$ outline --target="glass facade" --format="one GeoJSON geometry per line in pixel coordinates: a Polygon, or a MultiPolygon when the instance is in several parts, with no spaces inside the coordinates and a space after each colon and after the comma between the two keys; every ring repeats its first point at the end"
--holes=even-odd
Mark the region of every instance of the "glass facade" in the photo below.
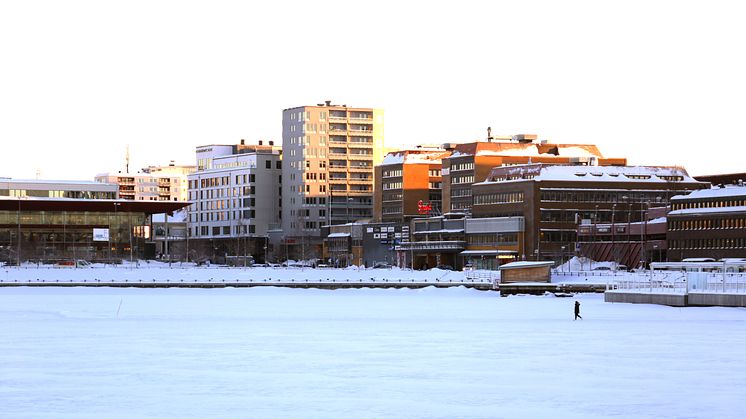
{"type": "Polygon", "coordinates": [[[94,262],[125,259],[131,257],[142,257],[145,240],[149,238],[148,216],[140,212],[113,212],[63,211],[22,211],[2,210],[0,214],[0,260],[11,263],[21,261],[55,262],[60,260],[83,259],[94,262]],[[109,241],[93,241],[93,229],[109,229],[109,241]]]}

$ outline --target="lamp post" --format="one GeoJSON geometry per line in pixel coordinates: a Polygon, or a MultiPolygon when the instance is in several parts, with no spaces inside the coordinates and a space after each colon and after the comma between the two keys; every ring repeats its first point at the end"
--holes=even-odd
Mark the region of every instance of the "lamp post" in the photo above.
{"type": "MultiPolygon", "coordinates": [[[[118,216],[117,212],[118,208],[121,204],[122,203],[115,202],[113,203],[114,211],[114,224],[118,226],[118,221],[117,216],[118,216]]],[[[112,223],[110,223],[110,232],[109,236],[110,244],[110,250],[111,248],[111,238],[113,234],[112,233],[112,223]]],[[[114,243],[115,247],[117,245],[117,241],[115,239],[114,243]]],[[[111,261],[111,255],[110,257],[110,263],[111,261]]]]}
{"type": "Polygon", "coordinates": [[[21,205],[21,198],[19,194],[18,198],[18,202],[17,223],[17,242],[18,240],[17,247],[18,245],[17,252],[17,266],[20,267],[21,263],[21,225],[20,221],[21,205]]]}
{"type": "Polygon", "coordinates": [[[165,237],[164,235],[165,243],[164,241],[165,247],[165,251],[168,256],[169,269],[171,266],[171,257],[169,247],[169,224],[168,222],[169,214],[167,211],[165,214],[165,237]]]}
{"type": "Polygon", "coordinates": [[[640,203],[641,222],[640,227],[640,241],[641,245],[640,258],[640,262],[641,268],[645,268],[646,253],[645,238],[647,227],[647,215],[644,210],[643,200],[643,196],[641,194],[640,203]]]}
{"type": "Polygon", "coordinates": [[[268,263],[268,241],[268,236],[265,236],[264,239],[265,239],[264,248],[264,255],[265,257],[264,262],[266,266],[268,263]]]}
{"type": "Polygon", "coordinates": [[[612,242],[612,247],[611,251],[612,255],[614,258],[614,262],[616,262],[616,253],[615,232],[615,212],[616,204],[615,202],[612,206],[611,230],[612,242]]]}
{"type": "Polygon", "coordinates": [[[349,224],[350,222],[350,213],[349,208],[350,202],[354,201],[352,200],[354,199],[348,196],[347,195],[346,202],[346,223],[349,224]]]}

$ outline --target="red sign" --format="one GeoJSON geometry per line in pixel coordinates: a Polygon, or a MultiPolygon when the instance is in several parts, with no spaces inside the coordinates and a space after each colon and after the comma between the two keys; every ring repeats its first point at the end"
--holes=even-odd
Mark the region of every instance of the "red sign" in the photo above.
{"type": "Polygon", "coordinates": [[[426,215],[428,214],[432,211],[432,207],[431,203],[423,203],[423,201],[419,199],[418,204],[418,214],[426,215]]]}

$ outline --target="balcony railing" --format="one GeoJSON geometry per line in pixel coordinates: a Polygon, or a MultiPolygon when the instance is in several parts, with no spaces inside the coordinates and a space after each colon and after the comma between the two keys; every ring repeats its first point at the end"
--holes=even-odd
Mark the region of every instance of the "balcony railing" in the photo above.
{"type": "Polygon", "coordinates": [[[466,242],[464,241],[422,241],[420,242],[405,242],[396,247],[397,250],[416,251],[431,251],[446,250],[459,251],[464,249],[466,242]]]}
{"type": "Polygon", "coordinates": [[[360,166],[350,166],[348,170],[351,172],[370,172],[373,170],[373,166],[364,167],[360,166]]]}

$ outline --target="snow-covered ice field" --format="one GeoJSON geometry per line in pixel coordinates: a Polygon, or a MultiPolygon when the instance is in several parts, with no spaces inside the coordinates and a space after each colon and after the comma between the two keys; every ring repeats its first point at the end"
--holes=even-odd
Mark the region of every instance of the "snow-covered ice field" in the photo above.
{"type": "Polygon", "coordinates": [[[674,308],[662,306],[603,303],[602,295],[578,295],[584,320],[572,321],[573,298],[513,296],[501,299],[498,294],[461,288],[326,290],[274,288],[179,289],[13,287],[0,289],[0,418],[144,418],[181,417],[466,418],[526,417],[536,418],[657,417],[740,418],[746,415],[746,310],[729,308],[674,308]]]}

